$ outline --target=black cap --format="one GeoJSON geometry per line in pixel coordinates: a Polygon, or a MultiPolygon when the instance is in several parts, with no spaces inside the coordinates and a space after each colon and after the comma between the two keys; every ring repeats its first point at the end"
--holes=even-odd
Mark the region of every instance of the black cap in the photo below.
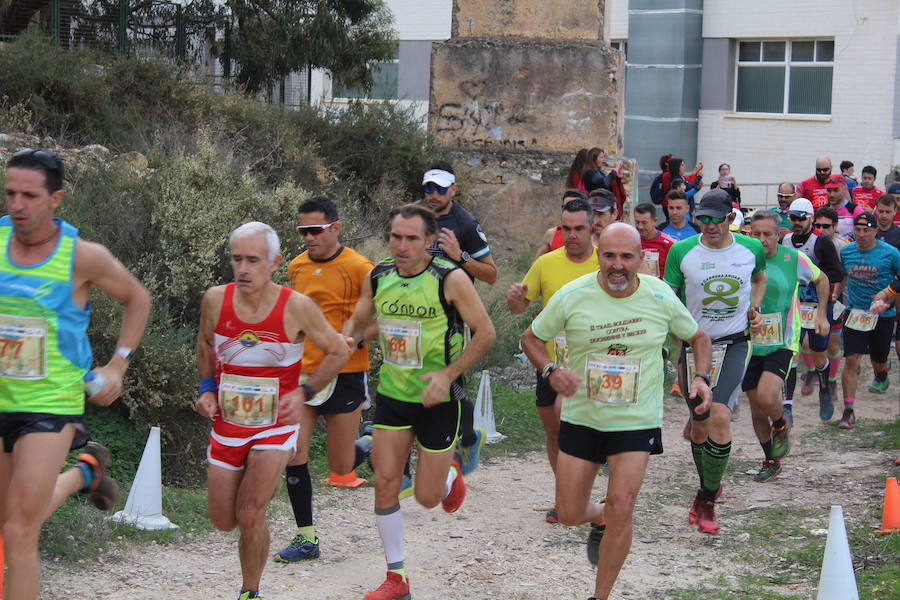
{"type": "Polygon", "coordinates": [[[709,191],[702,197],[699,205],[694,214],[698,217],[700,216],[723,217],[732,213],[733,209],[731,196],[723,190],[717,188],[709,191]]]}
{"type": "Polygon", "coordinates": [[[865,212],[856,216],[853,221],[854,226],[858,225],[862,225],[866,226],[870,228],[874,228],[878,226],[876,217],[872,213],[865,212]]]}

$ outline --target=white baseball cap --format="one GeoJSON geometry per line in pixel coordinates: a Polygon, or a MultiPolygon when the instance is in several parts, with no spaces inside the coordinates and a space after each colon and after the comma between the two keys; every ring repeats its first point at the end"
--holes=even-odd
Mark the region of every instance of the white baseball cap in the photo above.
{"type": "Polygon", "coordinates": [[[447,171],[440,169],[432,169],[425,172],[422,183],[424,185],[429,182],[434,183],[442,187],[449,187],[455,183],[455,175],[447,171]]]}
{"type": "Polygon", "coordinates": [[[796,216],[810,216],[814,215],[814,209],[811,201],[805,198],[797,198],[791,202],[788,210],[788,214],[793,214],[796,216]]]}

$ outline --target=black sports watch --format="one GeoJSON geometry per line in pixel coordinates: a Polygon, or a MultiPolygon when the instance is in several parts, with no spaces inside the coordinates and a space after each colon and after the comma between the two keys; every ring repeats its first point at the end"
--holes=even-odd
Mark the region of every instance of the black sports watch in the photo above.
{"type": "Polygon", "coordinates": [[[541,377],[545,380],[549,380],[550,375],[555,371],[563,368],[562,366],[552,362],[550,362],[545,365],[541,371],[541,377]]]}
{"type": "Polygon", "coordinates": [[[471,258],[470,254],[466,251],[461,252],[461,257],[459,261],[457,261],[461,264],[464,264],[468,262],[471,258]]]}
{"type": "Polygon", "coordinates": [[[315,396],[317,392],[307,383],[303,383],[298,387],[302,388],[306,396],[306,400],[311,400],[315,396]]]}
{"type": "Polygon", "coordinates": [[[708,387],[711,386],[711,379],[710,375],[698,373],[694,375],[694,378],[700,378],[705,382],[708,387]]]}

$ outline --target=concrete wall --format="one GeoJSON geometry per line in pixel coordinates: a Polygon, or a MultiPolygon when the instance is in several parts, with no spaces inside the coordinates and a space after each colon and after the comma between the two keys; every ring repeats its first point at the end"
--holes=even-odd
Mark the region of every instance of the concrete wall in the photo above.
{"type": "Polygon", "coordinates": [[[601,146],[610,154],[620,154],[622,145],[622,86],[623,66],[620,53],[598,43],[568,41],[564,43],[547,40],[479,39],[460,38],[434,45],[431,64],[432,79],[429,127],[439,142],[462,147],[485,149],[498,147],[519,150],[529,149],[575,151],[582,147],[601,146]]]}
{"type": "Polygon", "coordinates": [[[452,23],[452,37],[483,37],[506,36],[536,37],[554,39],[574,39],[597,40],[602,38],[603,25],[601,11],[603,0],[507,0],[487,2],[483,0],[456,0],[452,23]]]}

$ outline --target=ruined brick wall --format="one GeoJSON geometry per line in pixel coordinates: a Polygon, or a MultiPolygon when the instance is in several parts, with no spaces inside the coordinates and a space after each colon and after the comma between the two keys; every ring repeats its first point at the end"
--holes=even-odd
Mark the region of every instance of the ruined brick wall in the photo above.
{"type": "Polygon", "coordinates": [[[464,148],[557,151],[576,151],[582,147],[600,146],[610,154],[621,154],[623,143],[624,61],[620,52],[596,41],[575,41],[557,42],[542,39],[490,38],[461,38],[434,45],[431,64],[432,79],[429,118],[430,129],[439,143],[464,148]]]}
{"type": "Polygon", "coordinates": [[[516,36],[555,39],[607,40],[603,33],[605,20],[602,12],[605,2],[594,0],[502,0],[491,2],[480,0],[455,0],[450,34],[454,37],[493,37],[516,36]]]}

